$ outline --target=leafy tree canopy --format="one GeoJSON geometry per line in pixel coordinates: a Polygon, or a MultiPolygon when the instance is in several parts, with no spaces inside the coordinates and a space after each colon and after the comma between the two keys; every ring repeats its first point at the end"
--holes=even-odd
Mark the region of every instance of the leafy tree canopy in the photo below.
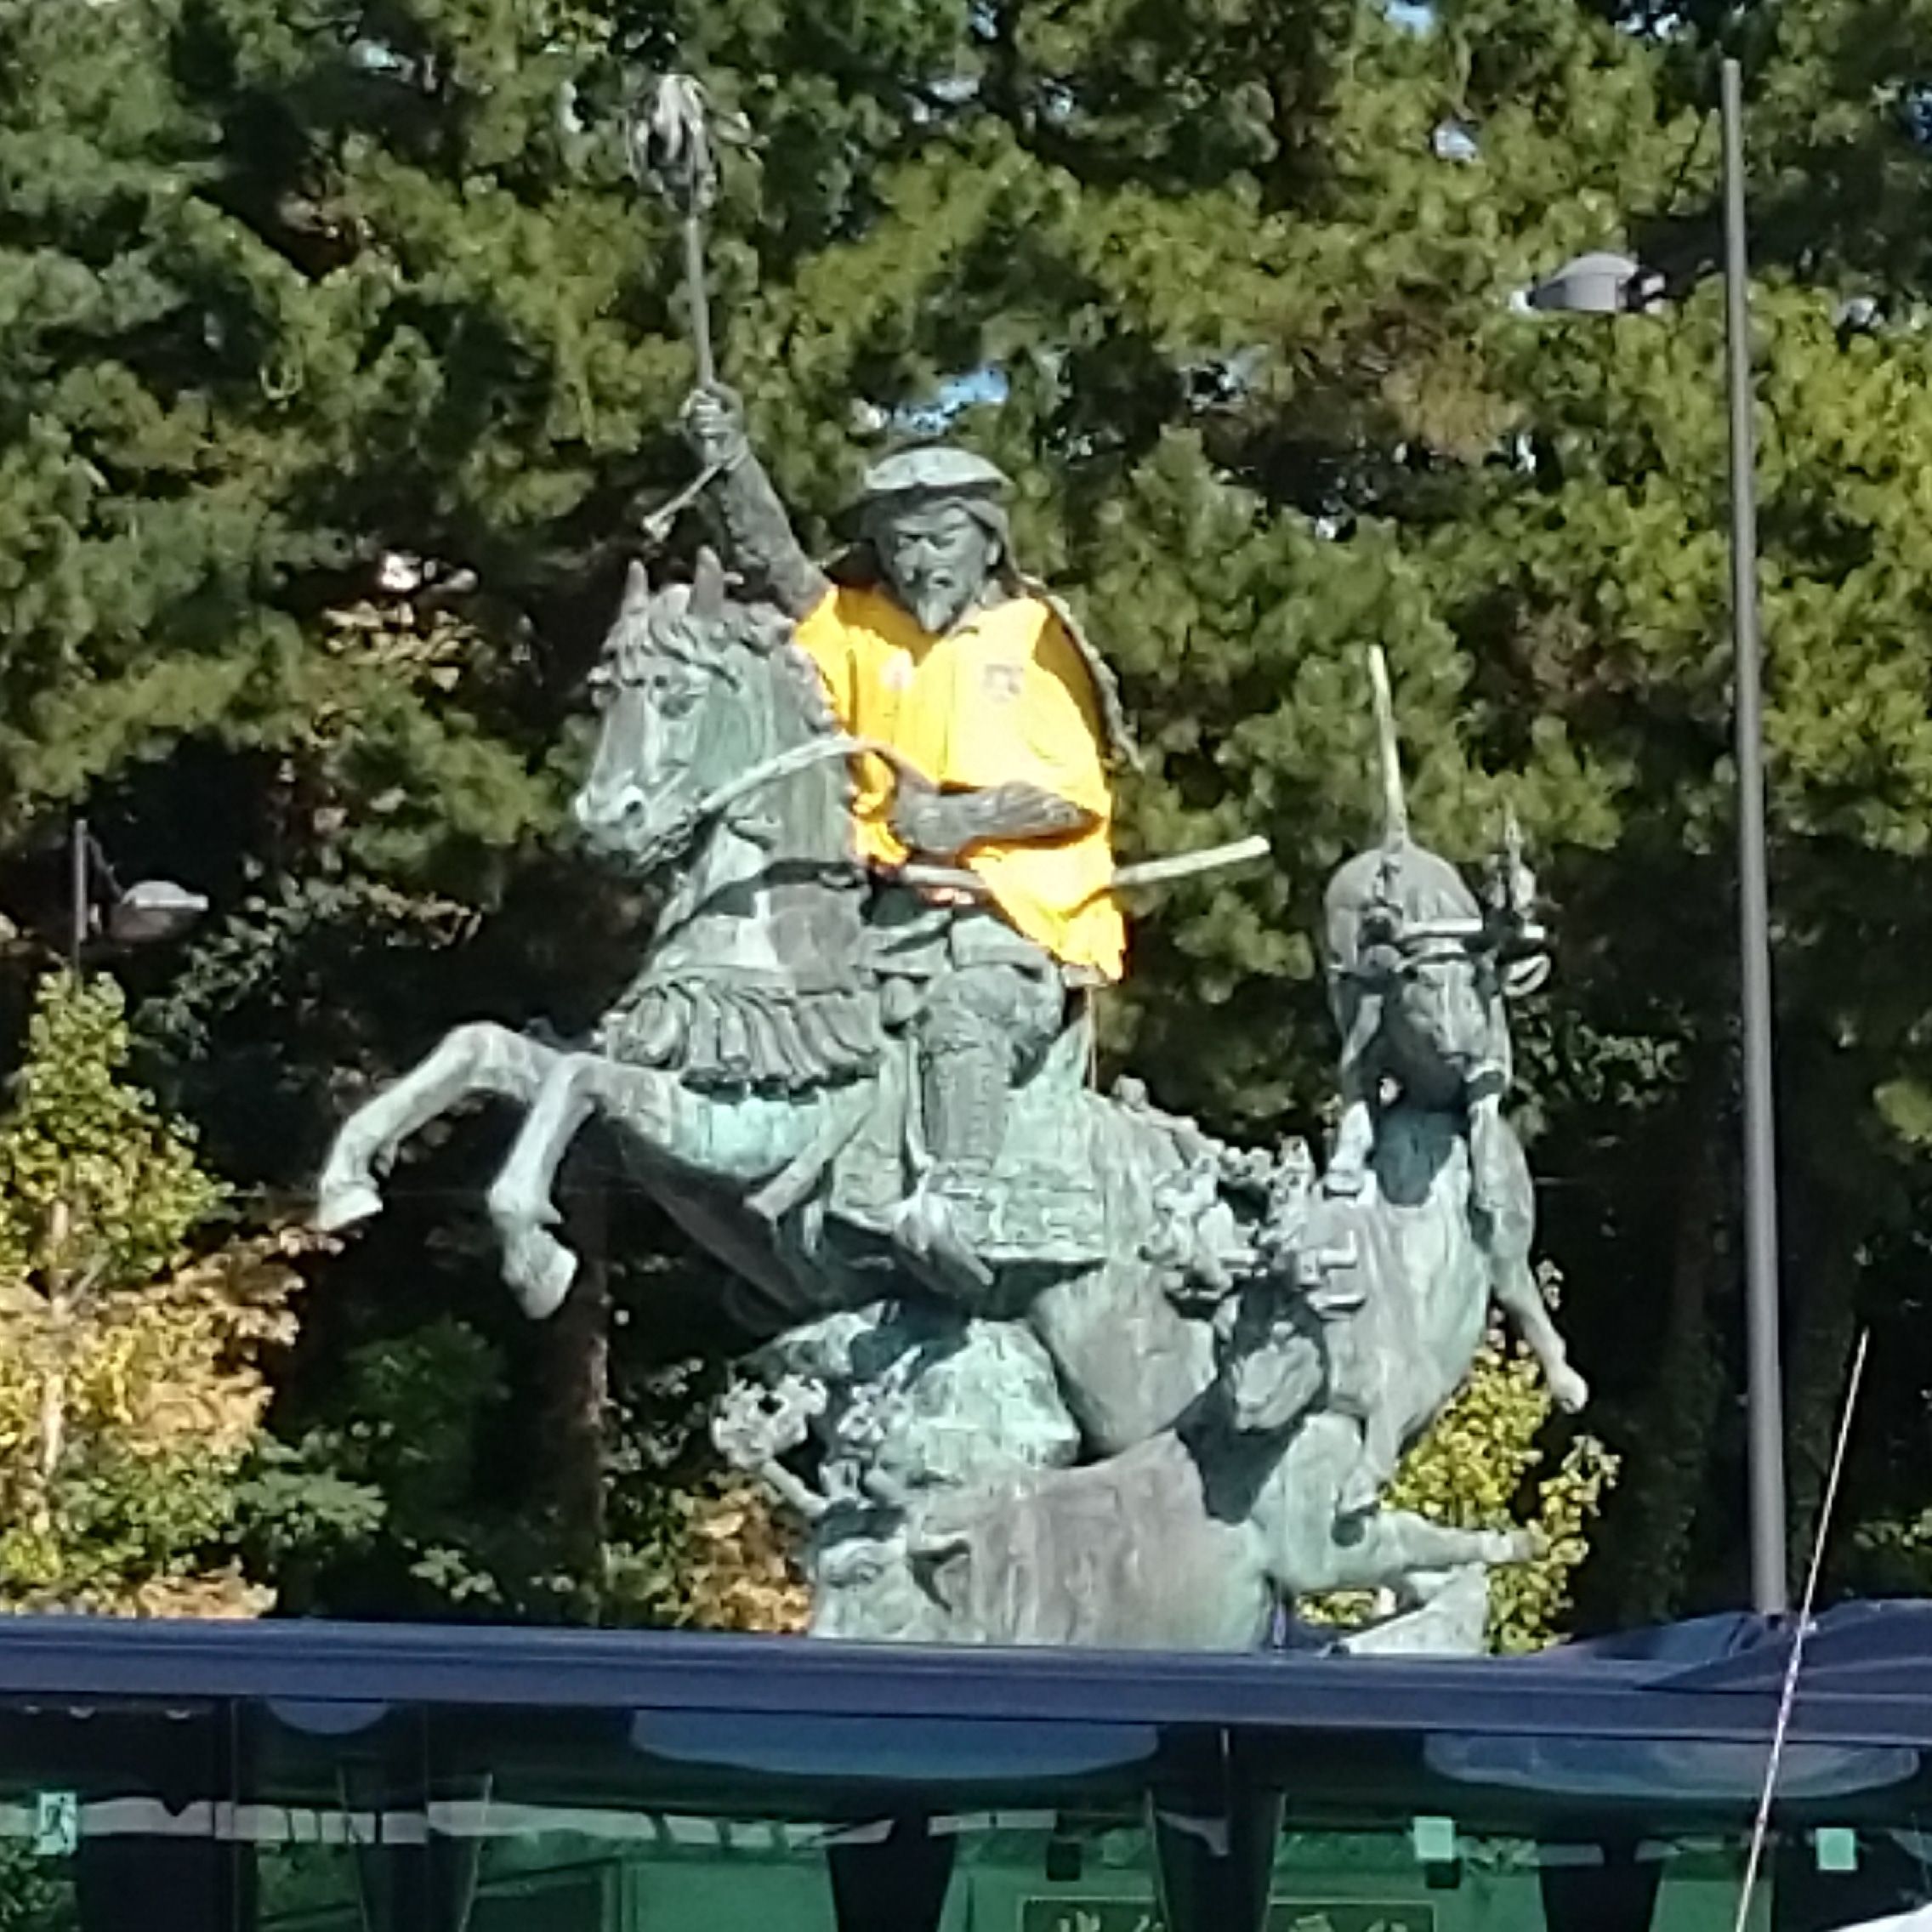
{"type": "MultiPolygon", "coordinates": [[[[150,864],[209,890],[221,914],[185,957],[128,963],[138,1031],[207,1146],[247,1187],[300,1188],[347,1078],[399,1065],[459,1017],[588,1019],[622,978],[639,908],[556,844],[570,723],[637,514],[688,474],[668,427],[690,376],[669,212],[628,181],[614,138],[625,73],[673,54],[759,140],[728,156],[713,247],[723,362],[815,538],[867,455],[940,420],[1016,477],[1028,560],[1076,590],[1121,667],[1149,768],[1131,789],[1123,840],[1137,853],[1253,829],[1278,860],[1259,874],[1173,891],[1139,923],[1115,1055],[1222,1128],[1315,1126],[1335,1054],[1310,944],[1328,870],[1375,833],[1364,647],[1389,652],[1418,829],[1473,860],[1511,805],[1537,852],[1562,935],[1560,975],[1522,1018],[1546,1246],[1624,1455],[1603,1545],[1580,1585],[1583,1615],[1651,1614],[1736,1594],[1735,1005],[1715,60],[1746,60],[1752,104],[1788,1314],[1800,1528],[1856,1324],[1887,1339],[1856,1506],[1878,1525],[1921,1509],[1924,1146],[1931,1137],[1923,1],[1440,0],[1418,27],[1364,0],[125,0],[0,12],[0,901],[31,937],[29,879],[62,814],[81,801],[129,867],[150,864]],[[1597,324],[1522,312],[1537,277],[1584,248],[1621,247],[1670,281],[1664,313],[1597,324]]],[[[472,1337],[474,1484],[545,1349],[511,1326],[461,1199],[493,1150],[460,1132],[400,1176],[401,1219],[332,1263],[283,1395],[289,1441],[353,1424],[346,1394],[443,1322],[472,1337]]],[[[619,1395],[705,1330],[673,1315],[662,1231],[620,1212],[612,1304],[638,1312],[608,1331],[619,1395]]]]}

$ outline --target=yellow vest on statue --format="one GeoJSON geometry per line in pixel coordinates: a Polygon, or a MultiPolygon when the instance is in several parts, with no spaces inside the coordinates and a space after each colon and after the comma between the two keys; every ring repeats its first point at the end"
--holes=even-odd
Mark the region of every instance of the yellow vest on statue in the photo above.
{"type": "MultiPolygon", "coordinates": [[[[1033,785],[1094,815],[1090,829],[1061,840],[976,844],[964,857],[1013,926],[1063,962],[1117,980],[1124,963],[1125,924],[1112,894],[1111,803],[1099,708],[1088,665],[1051,608],[1036,597],[1017,597],[973,614],[945,636],[934,637],[889,595],[871,588],[835,587],[798,627],[798,639],[818,666],[844,729],[891,746],[937,787],[977,789],[1012,783],[1033,785]]],[[[861,770],[856,808],[861,855],[889,867],[908,856],[890,830],[891,775],[875,759],[861,770]]]]}

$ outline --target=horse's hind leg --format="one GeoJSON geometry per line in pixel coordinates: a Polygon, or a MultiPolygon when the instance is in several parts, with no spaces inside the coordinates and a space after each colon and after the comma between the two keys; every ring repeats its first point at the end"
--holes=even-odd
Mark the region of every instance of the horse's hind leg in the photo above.
{"type": "Polygon", "coordinates": [[[1537,1542],[1531,1532],[1521,1531],[1469,1531],[1442,1525],[1408,1510],[1384,1510],[1355,1520],[1352,1534],[1346,1529],[1336,1538],[1333,1556],[1333,1573],[1328,1588],[1347,1589],[1399,1588],[1418,1573],[1526,1561],[1537,1554],[1537,1542]]]}
{"type": "Polygon", "coordinates": [[[662,1146],[668,1137],[668,1077],[651,1069],[629,1066],[588,1054],[554,1054],[511,1151],[488,1194],[489,1211],[503,1244],[503,1275],[527,1315],[543,1320],[560,1307],[574,1280],[578,1258],[548,1231],[561,1218],[552,1196],[556,1174],[570,1144],[594,1111],[604,1111],[628,1132],[662,1146]]]}
{"type": "Polygon", "coordinates": [[[338,1131],[318,1184],[315,1225],[326,1230],[338,1230],[378,1213],[383,1205],[376,1179],[389,1168],[401,1142],[463,1100],[478,1092],[528,1101],[535,1095],[546,1071],[559,1057],[554,1050],[492,1022],[475,1022],[456,1027],[415,1067],[354,1112],[338,1131]]]}
{"type": "Polygon", "coordinates": [[[1440,1524],[1410,1511],[1379,1509],[1338,1523],[1340,1488],[1360,1454],[1356,1426],[1331,1412],[1310,1418],[1290,1447],[1271,1484],[1270,1573],[1280,1588],[1294,1595],[1338,1590],[1401,1589],[1415,1574],[1524,1560],[1535,1553],[1535,1541],[1521,1532],[1465,1530],[1440,1524]]]}

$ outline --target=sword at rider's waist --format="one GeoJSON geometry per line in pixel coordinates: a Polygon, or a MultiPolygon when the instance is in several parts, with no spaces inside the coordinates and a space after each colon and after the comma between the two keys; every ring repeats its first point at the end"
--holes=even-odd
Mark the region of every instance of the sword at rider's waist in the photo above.
{"type": "MultiPolygon", "coordinates": [[[[1269,855],[1270,846],[1266,838],[1256,834],[1232,843],[1116,867],[1109,888],[1116,891],[1166,884],[1228,868],[1269,855]]],[[[960,893],[975,897],[990,896],[990,889],[978,874],[963,868],[910,862],[896,869],[895,876],[905,884],[923,890],[960,893]]]]}

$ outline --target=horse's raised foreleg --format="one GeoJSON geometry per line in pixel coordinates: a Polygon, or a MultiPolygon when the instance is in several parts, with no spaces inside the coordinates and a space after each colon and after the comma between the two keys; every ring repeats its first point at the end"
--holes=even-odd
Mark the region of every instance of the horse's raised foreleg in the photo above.
{"type": "Polygon", "coordinates": [[[1339,1073],[1341,1112],[1323,1184],[1325,1190],[1333,1195],[1354,1196],[1363,1190],[1375,1149],[1375,1100],[1380,1082],[1373,1053],[1383,1024],[1384,1002],[1381,994],[1356,989],[1344,1000],[1336,1003],[1336,1017],[1343,1022],[1344,1042],[1339,1073]]]}
{"type": "Polygon", "coordinates": [[[577,1266],[577,1257],[548,1231],[561,1218],[552,1195],[557,1173],[572,1139],[594,1112],[602,1112],[628,1133],[661,1146],[669,1140],[670,1103],[676,1082],[662,1072],[583,1054],[555,1054],[524,1121],[524,1125],[488,1196],[488,1209],[503,1243],[503,1275],[526,1314],[541,1320],[555,1312],[569,1293],[577,1266]]]}
{"type": "Polygon", "coordinates": [[[1503,1117],[1497,1080],[1470,1107],[1469,1146],[1476,1224],[1490,1269],[1490,1293],[1536,1358],[1558,1406],[1574,1414],[1590,1400],[1590,1387],[1573,1367],[1530,1263],[1530,1247],[1536,1240],[1536,1185],[1516,1131],[1503,1117]]]}
{"type": "Polygon", "coordinates": [[[1499,1102],[1492,1095],[1480,1101],[1471,1111],[1471,1156],[1475,1174],[1479,1221],[1483,1231],[1493,1298],[1537,1361],[1554,1401],[1567,1412],[1579,1412],[1588,1400],[1588,1384],[1572,1366],[1529,1260],[1534,1230],[1534,1185],[1520,1139],[1500,1112],[1499,1102]]]}
{"type": "Polygon", "coordinates": [[[1492,1290],[1506,1316],[1536,1358],[1557,1405],[1569,1413],[1577,1413],[1587,1405],[1589,1387],[1583,1376],[1571,1365],[1565,1346],[1527,1261],[1517,1259],[1499,1262],[1492,1270],[1492,1290]]]}
{"type": "Polygon", "coordinates": [[[453,1029],[412,1070],[356,1110],[339,1129],[318,1183],[315,1225],[326,1230],[340,1230],[379,1213],[383,1204],[377,1181],[391,1163],[400,1145],[419,1129],[474,1094],[484,1094],[528,1101],[534,1097],[547,1070],[560,1057],[556,1051],[493,1022],[469,1023],[453,1029]]]}

